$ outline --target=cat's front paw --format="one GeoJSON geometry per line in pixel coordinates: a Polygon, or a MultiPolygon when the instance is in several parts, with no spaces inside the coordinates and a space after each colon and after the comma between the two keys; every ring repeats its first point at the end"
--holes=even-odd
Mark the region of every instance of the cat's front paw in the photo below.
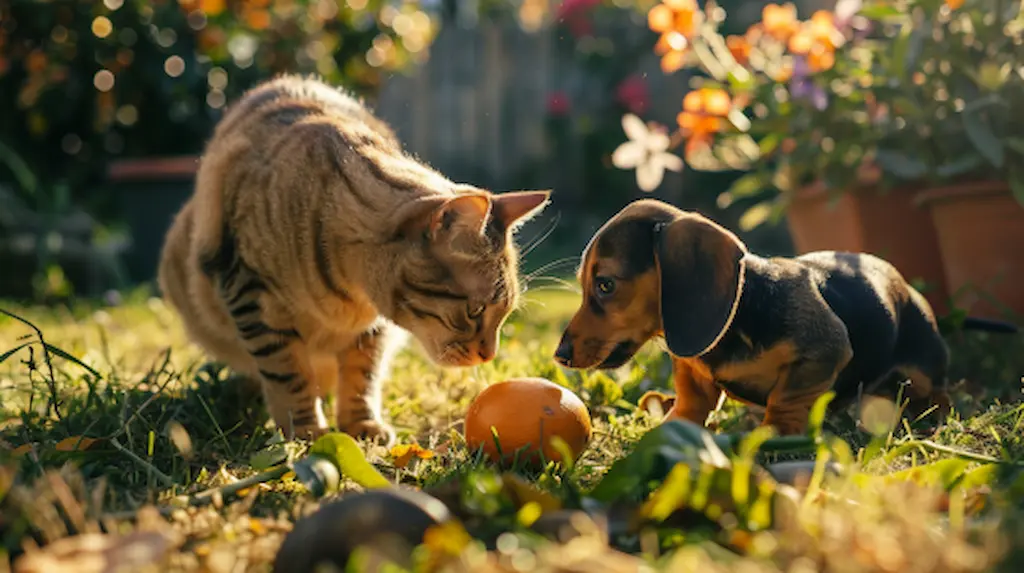
{"type": "Polygon", "coordinates": [[[325,426],[309,425],[307,426],[297,426],[293,428],[293,438],[305,440],[312,442],[328,432],[329,428],[325,426]]]}
{"type": "Polygon", "coordinates": [[[394,429],[389,425],[381,421],[373,420],[361,420],[350,424],[343,430],[350,435],[357,438],[364,438],[377,441],[389,449],[396,442],[396,435],[394,429]]]}

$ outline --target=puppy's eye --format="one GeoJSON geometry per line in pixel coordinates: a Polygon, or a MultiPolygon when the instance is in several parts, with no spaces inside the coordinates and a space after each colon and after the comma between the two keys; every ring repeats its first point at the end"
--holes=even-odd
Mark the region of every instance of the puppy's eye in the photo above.
{"type": "Polygon", "coordinates": [[[597,277],[595,280],[595,287],[599,297],[607,297],[614,293],[616,286],[615,282],[613,279],[606,277],[597,277]]]}
{"type": "Polygon", "coordinates": [[[468,309],[468,314],[470,318],[477,318],[482,315],[486,307],[487,306],[483,304],[479,304],[468,309]]]}

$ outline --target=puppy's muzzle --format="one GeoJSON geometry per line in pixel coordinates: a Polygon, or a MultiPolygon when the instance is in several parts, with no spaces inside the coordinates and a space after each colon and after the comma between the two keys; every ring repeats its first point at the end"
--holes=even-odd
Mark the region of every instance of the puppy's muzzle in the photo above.
{"type": "Polygon", "coordinates": [[[572,367],[573,351],[572,337],[565,333],[562,337],[554,355],[556,361],[563,366],[568,367],[572,367]]]}

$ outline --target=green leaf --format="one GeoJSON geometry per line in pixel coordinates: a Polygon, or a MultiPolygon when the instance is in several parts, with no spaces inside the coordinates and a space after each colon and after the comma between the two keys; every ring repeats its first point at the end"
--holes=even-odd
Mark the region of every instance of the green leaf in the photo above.
{"type": "Polygon", "coordinates": [[[998,94],[989,94],[971,101],[965,105],[961,113],[968,114],[972,114],[984,109],[1005,102],[998,94]]]}
{"type": "Polygon", "coordinates": [[[899,9],[885,3],[881,3],[863,7],[857,13],[866,18],[874,20],[880,20],[899,16],[903,13],[899,9]]]}
{"type": "Polygon", "coordinates": [[[264,449],[257,452],[250,456],[249,464],[254,469],[258,471],[263,471],[275,465],[282,463],[287,460],[287,452],[283,447],[277,446],[264,449]]]}
{"type": "Polygon", "coordinates": [[[908,25],[904,25],[899,34],[892,43],[892,53],[890,63],[890,73],[899,78],[901,83],[905,83],[907,78],[907,72],[908,64],[906,59],[909,48],[912,31],[912,26],[908,25]]]}
{"type": "Polygon", "coordinates": [[[573,452],[571,448],[565,440],[559,436],[553,435],[549,440],[550,446],[560,455],[562,464],[564,467],[566,472],[571,472],[574,466],[575,459],[577,453],[573,452]]]}
{"type": "Polygon", "coordinates": [[[1008,147],[1019,153],[1024,154],[1024,138],[1020,137],[1007,137],[1004,141],[1008,147]]]}
{"type": "Polygon", "coordinates": [[[344,476],[367,488],[381,488],[393,486],[392,484],[370,464],[354,439],[350,435],[338,432],[326,434],[317,439],[310,449],[310,454],[321,456],[331,461],[344,476]]]}
{"type": "Polygon", "coordinates": [[[747,209],[739,219],[738,224],[741,230],[745,231],[749,231],[757,227],[766,221],[772,213],[772,201],[763,201],[747,209]]]}
{"type": "Polygon", "coordinates": [[[1002,168],[1005,158],[1005,151],[1000,140],[993,131],[991,127],[978,111],[969,113],[965,111],[961,116],[967,137],[978,151],[996,168],[1002,168]]]}
{"type": "Polygon", "coordinates": [[[826,416],[829,403],[835,398],[835,391],[828,391],[817,398],[814,403],[809,413],[808,426],[808,430],[812,437],[816,439],[821,436],[822,427],[826,416]]]}
{"type": "Polygon", "coordinates": [[[761,191],[766,187],[766,182],[760,173],[755,172],[744,175],[734,181],[727,192],[736,197],[746,197],[755,195],[761,191]]]}
{"type": "Polygon", "coordinates": [[[313,496],[318,497],[337,491],[340,481],[339,469],[333,460],[323,456],[313,454],[291,465],[297,478],[313,496]]]}
{"type": "Polygon", "coordinates": [[[685,503],[692,485],[691,478],[692,469],[687,463],[679,463],[674,466],[660,486],[655,490],[641,507],[639,512],[642,517],[659,522],[663,521],[677,509],[685,503]]]}
{"type": "Polygon", "coordinates": [[[909,180],[913,180],[918,179],[926,175],[928,169],[926,164],[904,152],[895,150],[879,149],[876,154],[875,160],[879,167],[885,171],[893,174],[902,179],[909,180]]]}
{"type": "Polygon", "coordinates": [[[1011,169],[1010,174],[1009,181],[1011,192],[1013,196],[1020,206],[1024,206],[1024,175],[1021,174],[1019,169],[1011,169]]]}
{"type": "Polygon", "coordinates": [[[20,350],[30,345],[32,342],[27,342],[7,351],[0,355],[0,365],[20,350]]]}
{"type": "Polygon", "coordinates": [[[98,372],[69,353],[48,343],[44,343],[45,348],[50,352],[83,368],[98,379],[102,379],[102,377],[98,372]]]}
{"type": "Polygon", "coordinates": [[[686,463],[695,469],[701,464],[701,455],[705,448],[701,433],[708,433],[703,427],[685,420],[670,419],[649,431],[639,440],[631,453],[615,462],[602,479],[590,493],[590,497],[606,503],[620,498],[645,495],[645,485],[654,480],[663,480],[672,467],[679,463],[686,463]]]}
{"type": "Polygon", "coordinates": [[[998,479],[1000,467],[998,464],[985,464],[964,473],[962,478],[957,485],[965,489],[970,489],[992,484],[998,479]]]}
{"type": "Polygon", "coordinates": [[[762,138],[758,144],[761,156],[766,156],[775,150],[782,141],[782,135],[778,133],[770,133],[762,138]]]}
{"type": "Polygon", "coordinates": [[[967,173],[978,168],[984,164],[984,160],[979,154],[965,154],[957,159],[940,166],[936,170],[936,174],[941,177],[946,178],[953,177],[967,173]]]}
{"type": "Polygon", "coordinates": [[[921,485],[939,485],[948,490],[958,483],[965,473],[966,468],[973,462],[958,458],[947,458],[928,464],[913,467],[888,475],[887,479],[912,482],[921,485]]]}

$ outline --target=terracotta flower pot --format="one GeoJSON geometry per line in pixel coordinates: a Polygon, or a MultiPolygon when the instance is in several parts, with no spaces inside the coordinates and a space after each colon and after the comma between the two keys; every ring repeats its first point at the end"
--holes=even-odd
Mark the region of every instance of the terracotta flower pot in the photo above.
{"type": "Polygon", "coordinates": [[[895,189],[883,194],[870,186],[842,194],[833,205],[824,185],[819,183],[807,187],[798,192],[788,207],[787,216],[788,225],[795,248],[800,254],[820,250],[834,250],[870,253],[890,261],[910,282],[923,281],[922,294],[927,298],[937,314],[948,313],[946,277],[930,212],[914,204],[914,194],[906,190],[895,189]]]}
{"type": "Polygon", "coordinates": [[[1024,317],[1024,209],[1012,196],[1008,185],[1003,182],[978,182],[928,190],[919,194],[917,201],[927,208],[936,228],[939,247],[944,263],[947,284],[954,297],[954,304],[975,316],[1020,322],[1024,317]],[[1007,309],[1013,316],[1007,317],[1007,309]]]}
{"type": "Polygon", "coordinates": [[[125,260],[129,278],[134,282],[143,282],[155,279],[160,253],[166,233],[170,226],[174,216],[192,193],[198,160],[196,156],[126,159],[112,162],[108,169],[108,184],[116,195],[122,217],[130,228],[131,244],[125,260]]]}

